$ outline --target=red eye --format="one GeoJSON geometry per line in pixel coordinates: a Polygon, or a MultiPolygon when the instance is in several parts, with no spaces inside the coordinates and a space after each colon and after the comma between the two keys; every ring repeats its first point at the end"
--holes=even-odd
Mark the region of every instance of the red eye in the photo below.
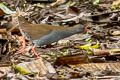
{"type": "Polygon", "coordinates": [[[86,29],[83,31],[88,32],[88,28],[84,28],[86,29]]]}

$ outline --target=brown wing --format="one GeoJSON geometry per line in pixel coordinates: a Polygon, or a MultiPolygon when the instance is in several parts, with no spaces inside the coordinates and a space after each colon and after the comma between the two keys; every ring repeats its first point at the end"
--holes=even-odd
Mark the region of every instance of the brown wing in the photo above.
{"type": "Polygon", "coordinates": [[[38,39],[43,36],[49,34],[52,30],[46,27],[40,25],[34,24],[35,25],[31,24],[25,25],[24,24],[20,26],[22,30],[28,34],[33,40],[38,39]]]}

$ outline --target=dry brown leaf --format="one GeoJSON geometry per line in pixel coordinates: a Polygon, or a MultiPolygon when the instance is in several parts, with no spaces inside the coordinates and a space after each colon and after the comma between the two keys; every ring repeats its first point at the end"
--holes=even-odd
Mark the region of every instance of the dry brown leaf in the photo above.
{"type": "Polygon", "coordinates": [[[118,62],[114,63],[93,63],[85,64],[71,65],[69,65],[73,68],[83,69],[89,71],[93,71],[91,72],[96,71],[101,70],[101,71],[106,69],[107,67],[112,68],[110,69],[114,72],[116,72],[120,71],[120,63],[118,62]]]}
{"type": "Polygon", "coordinates": [[[116,36],[120,35],[120,31],[115,29],[113,29],[109,31],[109,34],[115,36],[116,36]]]}
{"type": "Polygon", "coordinates": [[[66,2],[66,0],[57,0],[57,1],[51,4],[51,6],[54,6],[59,5],[66,2]]]}
{"type": "Polygon", "coordinates": [[[120,49],[108,49],[104,50],[98,49],[90,49],[93,53],[93,54],[98,56],[99,55],[115,55],[120,54],[119,51],[120,53],[120,49]]]}
{"type": "Polygon", "coordinates": [[[12,71],[11,70],[11,67],[9,66],[5,66],[7,67],[0,67],[0,79],[6,76],[8,72],[12,71]]]}
{"type": "Polygon", "coordinates": [[[7,33],[7,30],[5,29],[0,29],[0,33],[3,34],[3,33],[7,33]]]}
{"type": "Polygon", "coordinates": [[[71,6],[69,7],[68,7],[66,11],[66,15],[70,14],[76,16],[80,14],[80,9],[76,8],[78,7],[71,6]]]}
{"type": "Polygon", "coordinates": [[[24,62],[17,65],[23,68],[29,73],[38,73],[39,71],[40,75],[42,75],[49,73],[47,72],[52,73],[56,73],[55,69],[53,68],[51,64],[46,61],[44,61],[41,57],[40,59],[29,62],[24,62]]]}
{"type": "Polygon", "coordinates": [[[113,0],[112,6],[116,6],[120,5],[120,0],[115,0],[114,2],[113,0]]]}
{"type": "Polygon", "coordinates": [[[91,49],[91,51],[92,51],[94,55],[109,55],[110,53],[110,51],[109,50],[105,50],[95,49],[91,49]]]}
{"type": "Polygon", "coordinates": [[[88,59],[87,55],[81,55],[77,54],[75,55],[71,55],[60,57],[57,58],[55,62],[55,65],[61,66],[60,65],[70,64],[74,65],[79,64],[88,63],[88,59]]]}

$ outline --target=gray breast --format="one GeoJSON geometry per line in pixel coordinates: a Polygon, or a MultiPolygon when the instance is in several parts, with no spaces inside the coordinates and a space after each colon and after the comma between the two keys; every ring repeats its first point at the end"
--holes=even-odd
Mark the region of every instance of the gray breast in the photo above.
{"type": "Polygon", "coordinates": [[[38,40],[33,40],[33,43],[37,46],[47,45],[57,41],[61,39],[65,38],[74,34],[75,33],[73,33],[69,31],[59,31],[55,30],[53,31],[49,34],[42,37],[38,40]]]}

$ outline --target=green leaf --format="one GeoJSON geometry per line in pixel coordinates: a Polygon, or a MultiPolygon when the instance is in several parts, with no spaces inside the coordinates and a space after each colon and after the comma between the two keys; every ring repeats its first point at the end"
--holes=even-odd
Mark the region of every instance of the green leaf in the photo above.
{"type": "Polygon", "coordinates": [[[99,42],[98,39],[96,45],[91,46],[91,48],[98,49],[99,47],[99,42]]]}
{"type": "Polygon", "coordinates": [[[90,36],[89,38],[85,39],[86,42],[91,40],[90,36]]]}
{"type": "Polygon", "coordinates": [[[91,46],[92,45],[90,41],[89,43],[82,46],[76,46],[76,48],[78,48],[86,50],[90,50],[90,48],[94,48],[95,49],[99,48],[99,41],[97,41],[97,43],[95,45],[91,46]]]}
{"type": "Polygon", "coordinates": [[[100,1],[101,0],[95,0],[93,3],[93,5],[98,5],[100,1]]]}
{"type": "Polygon", "coordinates": [[[13,66],[16,71],[17,72],[23,74],[29,74],[29,72],[24,68],[15,64],[13,64],[13,66]]]}
{"type": "Polygon", "coordinates": [[[2,3],[0,3],[0,9],[2,9],[4,13],[8,14],[12,14],[17,12],[16,11],[12,11],[8,8],[2,3]]]}
{"type": "Polygon", "coordinates": [[[91,45],[91,43],[87,43],[89,44],[86,44],[82,46],[78,47],[81,49],[89,50],[89,48],[91,45]]]}
{"type": "Polygon", "coordinates": [[[113,49],[109,50],[111,54],[113,51],[115,53],[116,52],[120,52],[120,49],[113,49]]]}

